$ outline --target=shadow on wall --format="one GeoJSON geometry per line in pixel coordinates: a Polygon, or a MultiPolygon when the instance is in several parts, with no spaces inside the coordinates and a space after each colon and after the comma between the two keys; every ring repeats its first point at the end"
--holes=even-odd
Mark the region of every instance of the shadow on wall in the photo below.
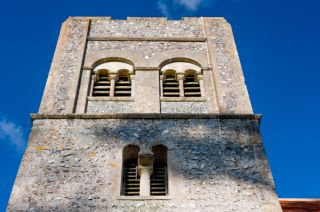
{"type": "Polygon", "coordinates": [[[169,160],[171,171],[178,175],[187,179],[205,181],[209,179],[214,179],[218,176],[230,177],[235,180],[242,181],[248,184],[256,184],[273,189],[274,186],[268,163],[260,136],[258,121],[254,120],[226,119],[222,120],[212,119],[193,119],[141,120],[132,119],[128,120],[122,120],[117,124],[112,123],[99,127],[95,128],[95,136],[99,137],[104,140],[115,139],[122,144],[123,147],[129,144],[134,144],[138,145],[142,148],[147,148],[151,149],[153,145],[162,144],[167,146],[169,150],[169,160]]]}

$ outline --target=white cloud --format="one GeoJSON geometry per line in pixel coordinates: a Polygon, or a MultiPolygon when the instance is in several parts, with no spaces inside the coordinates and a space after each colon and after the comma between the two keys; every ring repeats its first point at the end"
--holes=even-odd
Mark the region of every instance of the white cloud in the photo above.
{"type": "Polygon", "coordinates": [[[198,10],[202,7],[213,5],[217,0],[158,0],[157,2],[157,6],[160,11],[163,15],[167,17],[171,17],[173,15],[171,14],[176,14],[177,11],[183,10],[186,12],[192,13],[197,11],[198,10]]]}
{"type": "Polygon", "coordinates": [[[161,1],[158,1],[157,4],[158,8],[159,8],[161,13],[165,16],[169,17],[170,15],[169,11],[168,6],[165,2],[161,1]]]}
{"type": "Polygon", "coordinates": [[[176,3],[184,7],[188,10],[195,11],[199,8],[200,4],[204,3],[206,1],[204,0],[175,0],[176,3]]]}
{"type": "Polygon", "coordinates": [[[17,149],[19,151],[23,150],[25,145],[24,135],[23,134],[22,127],[14,123],[2,118],[1,120],[0,118],[0,142],[7,140],[11,143],[10,144],[14,145],[17,149]]]}

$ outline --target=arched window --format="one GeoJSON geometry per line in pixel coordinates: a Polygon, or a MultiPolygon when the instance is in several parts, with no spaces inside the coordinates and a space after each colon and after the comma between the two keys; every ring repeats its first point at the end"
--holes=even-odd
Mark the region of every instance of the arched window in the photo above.
{"type": "Polygon", "coordinates": [[[118,78],[115,84],[115,96],[131,96],[131,84],[129,72],[128,70],[120,70],[118,73],[118,78]]]}
{"type": "Polygon", "coordinates": [[[199,97],[204,96],[203,77],[201,74],[202,70],[200,66],[196,64],[189,62],[179,61],[177,62],[171,62],[164,65],[160,70],[161,74],[160,79],[161,97],[199,97]]]}
{"type": "Polygon", "coordinates": [[[108,71],[104,69],[97,71],[94,82],[92,96],[109,96],[110,94],[110,81],[108,71]]]}
{"type": "Polygon", "coordinates": [[[200,85],[197,79],[197,76],[195,71],[193,70],[187,70],[185,73],[184,81],[183,85],[184,89],[184,96],[187,97],[201,97],[200,85]]]}
{"type": "Polygon", "coordinates": [[[93,70],[93,77],[92,90],[90,91],[90,95],[92,94],[93,97],[130,97],[132,92],[131,84],[134,84],[131,79],[133,74],[133,64],[128,63],[125,61],[104,61],[98,64],[93,70]]]}
{"type": "Polygon", "coordinates": [[[163,88],[163,96],[166,97],[178,97],[180,96],[179,89],[179,84],[176,78],[176,72],[173,70],[167,70],[164,75],[163,88]]]}
{"type": "Polygon", "coordinates": [[[152,151],[154,154],[154,158],[153,171],[150,182],[151,182],[150,189],[151,190],[150,194],[153,196],[163,196],[168,194],[168,181],[167,160],[167,147],[163,145],[157,145],[152,147],[152,151]]]}
{"type": "Polygon", "coordinates": [[[132,196],[138,196],[140,193],[140,178],[138,172],[138,154],[140,150],[139,146],[133,145],[127,145],[123,150],[123,163],[122,188],[121,195],[132,196]]]}

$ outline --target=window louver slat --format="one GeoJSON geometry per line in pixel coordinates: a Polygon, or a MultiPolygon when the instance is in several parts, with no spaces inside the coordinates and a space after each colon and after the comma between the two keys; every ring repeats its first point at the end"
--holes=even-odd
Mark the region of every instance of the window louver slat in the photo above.
{"type": "Polygon", "coordinates": [[[124,167],[124,195],[129,196],[138,196],[140,192],[140,178],[139,178],[137,170],[137,166],[133,165],[129,165],[126,167],[124,167]]]}
{"type": "Polygon", "coordinates": [[[196,81],[195,76],[186,76],[184,83],[184,96],[187,97],[201,97],[201,94],[199,82],[196,81]]]}
{"type": "Polygon", "coordinates": [[[179,89],[179,83],[174,79],[176,78],[167,78],[163,83],[163,96],[166,97],[178,97],[180,96],[179,89]]]}
{"type": "Polygon", "coordinates": [[[129,81],[124,81],[120,80],[116,82],[115,87],[115,96],[131,96],[131,82],[129,81]]]}
{"type": "Polygon", "coordinates": [[[95,96],[109,96],[110,94],[110,80],[109,82],[108,77],[99,77],[99,80],[94,82],[93,92],[92,95],[95,96]]]}
{"type": "Polygon", "coordinates": [[[167,170],[165,166],[159,166],[155,165],[153,169],[153,173],[151,177],[151,195],[162,196],[167,194],[167,170]]]}

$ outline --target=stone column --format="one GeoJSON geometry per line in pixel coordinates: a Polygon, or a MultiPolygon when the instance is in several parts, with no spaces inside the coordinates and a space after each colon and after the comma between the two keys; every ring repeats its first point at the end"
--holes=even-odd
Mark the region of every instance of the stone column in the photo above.
{"type": "Polygon", "coordinates": [[[184,80],[184,74],[178,74],[177,77],[179,83],[179,87],[180,97],[184,97],[184,88],[183,84],[184,80]]]}
{"type": "Polygon", "coordinates": [[[115,89],[115,82],[117,75],[115,74],[110,74],[110,95],[108,96],[113,97],[114,97],[115,89]]]}
{"type": "Polygon", "coordinates": [[[161,75],[160,78],[160,97],[163,97],[163,85],[164,75],[161,75]]]}
{"type": "Polygon", "coordinates": [[[153,166],[154,156],[152,152],[148,150],[144,150],[146,151],[140,151],[138,157],[138,169],[140,177],[140,196],[150,196],[150,189],[151,185],[150,178],[153,171],[153,166]]]}
{"type": "Polygon", "coordinates": [[[131,85],[131,97],[134,97],[135,95],[135,77],[132,73],[132,75],[130,75],[131,85]]]}
{"type": "Polygon", "coordinates": [[[205,97],[205,90],[204,83],[204,79],[203,75],[198,75],[197,79],[198,78],[199,85],[200,87],[201,97],[205,97]]]}

